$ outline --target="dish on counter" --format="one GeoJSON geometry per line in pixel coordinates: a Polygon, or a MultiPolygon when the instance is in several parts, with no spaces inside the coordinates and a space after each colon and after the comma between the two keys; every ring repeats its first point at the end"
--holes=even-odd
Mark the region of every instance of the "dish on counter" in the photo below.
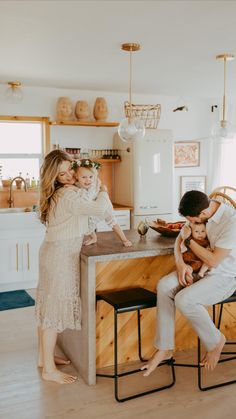
{"type": "Polygon", "coordinates": [[[149,221],[148,223],[149,227],[156,231],[162,235],[168,237],[177,237],[181,229],[185,223],[186,222],[181,221],[177,222],[169,223],[164,220],[160,219],[155,220],[157,221],[149,221]]]}

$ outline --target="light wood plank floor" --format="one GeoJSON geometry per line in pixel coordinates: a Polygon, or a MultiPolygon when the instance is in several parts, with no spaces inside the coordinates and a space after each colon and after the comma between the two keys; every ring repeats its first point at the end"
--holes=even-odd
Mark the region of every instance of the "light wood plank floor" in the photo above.
{"type": "MultiPolygon", "coordinates": [[[[178,419],[191,418],[224,419],[233,417],[236,405],[236,399],[235,395],[236,385],[229,386],[204,393],[199,391],[197,387],[197,370],[188,368],[176,368],[177,382],[173,388],[124,403],[118,403],[114,400],[112,380],[100,378],[96,386],[89,387],[80,378],[75,384],[66,386],[43,382],[36,367],[37,340],[35,330],[34,307],[0,312],[0,328],[1,334],[0,357],[0,419],[91,419],[95,418],[114,419],[134,418],[139,419],[178,419]]],[[[233,378],[232,369],[236,377],[236,364],[228,363],[219,367],[216,373],[217,377],[225,376],[233,378]]],[[[133,383],[129,383],[129,387],[143,384],[144,380],[141,374],[132,376],[133,383]]],[[[184,356],[191,357],[191,352],[177,354],[178,360],[184,356]]],[[[64,371],[73,371],[73,367],[64,367],[64,371]]]]}

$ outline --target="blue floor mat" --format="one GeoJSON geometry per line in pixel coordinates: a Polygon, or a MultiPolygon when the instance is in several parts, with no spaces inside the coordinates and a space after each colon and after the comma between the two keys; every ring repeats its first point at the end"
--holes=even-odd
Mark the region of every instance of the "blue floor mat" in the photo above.
{"type": "Polygon", "coordinates": [[[15,290],[17,291],[0,292],[0,311],[13,309],[26,307],[35,305],[35,302],[33,298],[24,290],[15,290]]]}

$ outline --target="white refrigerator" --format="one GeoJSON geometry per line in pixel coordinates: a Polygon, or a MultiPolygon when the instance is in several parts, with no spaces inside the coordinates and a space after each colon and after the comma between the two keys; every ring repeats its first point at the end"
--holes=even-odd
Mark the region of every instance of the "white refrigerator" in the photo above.
{"type": "Polygon", "coordinates": [[[139,222],[146,219],[151,220],[158,218],[162,218],[168,221],[172,221],[173,207],[173,172],[174,168],[173,159],[173,138],[171,130],[166,130],[150,129],[146,131],[144,139],[131,143],[126,143],[121,140],[118,134],[115,134],[113,144],[115,149],[120,150],[121,159],[121,163],[114,165],[114,189],[113,202],[134,207],[131,213],[131,227],[136,228],[139,222]]]}

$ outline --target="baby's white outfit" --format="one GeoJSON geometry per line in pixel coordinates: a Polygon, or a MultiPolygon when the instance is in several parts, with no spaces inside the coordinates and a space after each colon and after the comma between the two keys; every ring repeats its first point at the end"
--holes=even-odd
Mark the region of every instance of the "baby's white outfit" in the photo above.
{"type": "MultiPolygon", "coordinates": [[[[93,216],[89,216],[88,224],[89,228],[88,232],[85,234],[90,234],[95,231],[97,225],[101,220],[105,219],[105,221],[109,227],[113,228],[117,223],[117,221],[114,215],[113,211],[113,207],[111,202],[110,200],[110,204],[107,209],[105,213],[105,217],[103,218],[93,216]]],[[[100,188],[101,181],[97,180],[98,181],[93,183],[89,189],[82,188],[79,182],[76,182],[75,185],[78,189],[78,192],[82,200],[90,202],[96,199],[98,195],[100,188]]]]}

